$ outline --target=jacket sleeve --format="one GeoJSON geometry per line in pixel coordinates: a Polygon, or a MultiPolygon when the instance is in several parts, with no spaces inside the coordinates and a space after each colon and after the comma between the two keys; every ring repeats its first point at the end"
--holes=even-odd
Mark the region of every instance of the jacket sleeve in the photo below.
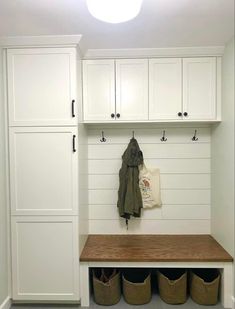
{"type": "Polygon", "coordinates": [[[119,182],[118,199],[117,206],[119,210],[119,213],[120,217],[124,217],[125,219],[125,210],[124,206],[125,202],[125,198],[127,189],[127,168],[126,164],[123,163],[121,168],[119,172],[119,182]]]}
{"type": "Polygon", "coordinates": [[[128,168],[127,179],[127,189],[125,197],[124,205],[125,213],[129,214],[136,217],[140,217],[142,205],[142,198],[141,193],[139,187],[139,174],[138,167],[130,167],[128,168]]]}

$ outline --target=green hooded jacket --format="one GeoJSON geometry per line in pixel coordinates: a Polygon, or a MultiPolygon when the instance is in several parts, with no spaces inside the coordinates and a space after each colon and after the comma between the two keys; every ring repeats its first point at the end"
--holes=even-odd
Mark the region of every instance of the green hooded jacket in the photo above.
{"type": "Polygon", "coordinates": [[[136,139],[132,138],[129,143],[129,144],[122,157],[122,166],[119,172],[119,182],[118,199],[117,206],[119,209],[119,215],[124,218],[130,219],[130,216],[140,217],[141,213],[141,208],[143,207],[142,198],[139,186],[139,171],[138,166],[143,164],[143,156],[142,152],[139,147],[138,143],[136,139]]]}

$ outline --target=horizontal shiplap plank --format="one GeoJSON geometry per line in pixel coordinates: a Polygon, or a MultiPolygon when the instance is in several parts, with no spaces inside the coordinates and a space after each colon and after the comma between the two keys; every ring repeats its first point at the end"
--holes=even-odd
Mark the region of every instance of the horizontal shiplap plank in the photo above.
{"type": "MultiPolygon", "coordinates": [[[[204,159],[197,158],[189,159],[170,159],[164,158],[166,159],[145,159],[145,163],[147,167],[155,167],[160,169],[161,173],[210,173],[210,158],[204,159]]],[[[89,160],[88,171],[89,174],[117,174],[121,166],[121,158],[117,159],[105,160],[102,159],[98,160],[97,159],[93,160],[89,160]]]]}
{"type": "MultiPolygon", "coordinates": [[[[90,205],[89,208],[89,218],[92,220],[118,220],[119,216],[118,209],[116,205],[90,205]]],[[[147,209],[142,211],[141,219],[145,220],[146,219],[162,219],[162,210],[160,206],[159,208],[147,209]]]]}
{"type": "Polygon", "coordinates": [[[123,218],[118,220],[89,220],[89,233],[92,234],[210,234],[210,220],[136,220],[138,219],[129,220],[129,226],[127,231],[124,218],[123,218]]]}
{"type": "Polygon", "coordinates": [[[210,220],[211,215],[210,210],[210,205],[164,205],[162,208],[162,218],[171,220],[174,219],[184,220],[188,219],[203,220],[210,220]]]}
{"type": "MultiPolygon", "coordinates": [[[[210,205],[164,205],[161,207],[157,207],[150,209],[142,209],[141,216],[140,220],[157,220],[161,219],[170,220],[174,219],[181,220],[191,219],[198,220],[210,220],[210,205]]],[[[116,205],[89,205],[89,218],[92,220],[118,220],[119,216],[118,209],[116,205]]]]}
{"type": "MultiPolygon", "coordinates": [[[[210,143],[200,144],[169,144],[165,143],[163,144],[140,144],[140,147],[143,153],[145,159],[168,158],[210,158],[210,143]]],[[[88,159],[95,159],[93,160],[102,159],[120,159],[128,144],[116,144],[112,145],[108,144],[103,145],[88,145],[88,159]]]]}
{"type": "Polygon", "coordinates": [[[161,175],[161,188],[164,189],[210,189],[210,174],[181,174],[163,174],[165,175],[161,175]]]}
{"type": "MultiPolygon", "coordinates": [[[[201,205],[206,205],[210,204],[210,190],[161,190],[162,204],[181,205],[198,205],[203,204],[201,205]]],[[[116,204],[118,196],[118,190],[89,190],[88,193],[89,200],[89,204],[106,205],[110,205],[116,204]]]]}
{"type": "MultiPolygon", "coordinates": [[[[89,129],[88,132],[89,137],[88,140],[88,144],[100,144],[101,134],[103,130],[106,140],[105,144],[127,144],[132,136],[132,132],[134,131],[135,138],[137,139],[140,144],[153,143],[162,143],[160,139],[164,129],[167,139],[168,143],[196,143],[192,141],[192,138],[196,128],[170,128],[160,129],[146,128],[142,129],[138,128],[128,129],[124,128],[112,129],[110,128],[101,130],[97,129],[89,129]]],[[[197,143],[206,143],[210,142],[210,128],[197,128],[197,135],[198,139],[197,143]]]]}
{"type": "Polygon", "coordinates": [[[161,196],[163,205],[164,204],[179,205],[183,204],[184,205],[188,205],[186,204],[192,205],[196,204],[201,205],[210,204],[210,190],[161,190],[161,196]]]}
{"type": "MultiPolygon", "coordinates": [[[[161,179],[161,188],[164,189],[210,189],[210,175],[208,174],[161,174],[160,181],[161,179]]],[[[88,181],[88,189],[118,189],[119,183],[119,177],[117,173],[112,175],[89,175],[88,181]]]]}

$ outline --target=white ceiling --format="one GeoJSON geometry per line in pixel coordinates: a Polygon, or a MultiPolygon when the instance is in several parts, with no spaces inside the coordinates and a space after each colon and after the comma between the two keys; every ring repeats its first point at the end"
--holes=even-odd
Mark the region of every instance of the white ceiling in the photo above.
{"type": "Polygon", "coordinates": [[[143,0],[143,5],[140,14],[134,20],[121,24],[108,24],[97,20],[90,15],[87,9],[85,0],[0,0],[0,36],[62,35],[71,34],[82,34],[82,39],[81,43],[83,51],[90,49],[143,48],[174,47],[209,46],[224,45],[234,34],[234,0],[143,0]]]}

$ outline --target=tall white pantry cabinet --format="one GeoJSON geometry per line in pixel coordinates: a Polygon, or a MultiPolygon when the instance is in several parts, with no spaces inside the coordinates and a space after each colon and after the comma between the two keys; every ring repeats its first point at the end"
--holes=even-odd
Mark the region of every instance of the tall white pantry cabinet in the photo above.
{"type": "Polygon", "coordinates": [[[10,169],[10,179],[11,237],[12,267],[12,300],[79,301],[79,242],[78,211],[78,138],[77,125],[78,121],[76,67],[76,47],[63,47],[45,48],[15,48],[7,50],[7,84],[10,169]]]}

